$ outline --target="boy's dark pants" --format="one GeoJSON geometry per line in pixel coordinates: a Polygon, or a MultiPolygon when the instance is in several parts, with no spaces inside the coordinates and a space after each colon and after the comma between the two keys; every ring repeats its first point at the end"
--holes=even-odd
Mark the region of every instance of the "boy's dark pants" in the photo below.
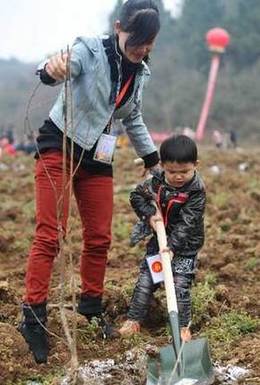
{"type": "MultiPolygon", "coordinates": [[[[196,255],[189,257],[174,257],[172,261],[172,265],[178,306],[180,327],[186,327],[191,319],[191,288],[194,277],[194,272],[196,265],[196,255]]],[[[160,284],[153,284],[152,279],[146,259],[141,264],[139,277],[135,287],[131,301],[129,310],[127,315],[129,319],[132,319],[140,322],[144,321],[148,313],[153,293],[160,287],[160,284]]]]}

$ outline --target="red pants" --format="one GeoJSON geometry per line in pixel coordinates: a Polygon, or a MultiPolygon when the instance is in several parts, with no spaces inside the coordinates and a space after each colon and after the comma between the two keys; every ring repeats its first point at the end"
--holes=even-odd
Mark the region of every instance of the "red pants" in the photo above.
{"type": "MultiPolygon", "coordinates": [[[[42,154],[42,159],[38,159],[36,163],[36,233],[28,259],[26,278],[26,292],[24,302],[31,304],[38,304],[47,300],[48,290],[54,259],[59,250],[58,235],[57,204],[60,199],[62,190],[62,152],[54,150],[42,154]]],[[[111,227],[113,203],[113,180],[111,176],[93,175],[80,167],[73,178],[73,188],[82,222],[83,248],[80,268],[82,284],[82,294],[94,297],[102,296],[107,254],[111,240],[111,227]]],[[[62,229],[65,235],[68,215],[68,190],[65,195],[63,209],[62,229]]],[[[66,170],[69,172],[69,161],[66,170]]]]}

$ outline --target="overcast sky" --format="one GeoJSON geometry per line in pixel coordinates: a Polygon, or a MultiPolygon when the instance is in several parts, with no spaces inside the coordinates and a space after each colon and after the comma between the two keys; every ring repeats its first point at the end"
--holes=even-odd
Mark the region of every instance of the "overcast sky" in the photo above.
{"type": "MultiPolygon", "coordinates": [[[[108,26],[107,20],[109,14],[113,9],[117,0],[75,0],[68,2],[61,0],[46,0],[42,1],[32,0],[0,0],[0,34],[1,38],[0,49],[0,58],[7,58],[14,57],[24,61],[38,61],[45,57],[46,54],[54,52],[71,43],[74,38],[79,35],[87,35],[102,34],[108,26]]],[[[164,0],[166,8],[174,12],[176,11],[176,6],[181,0],[164,0]]]]}

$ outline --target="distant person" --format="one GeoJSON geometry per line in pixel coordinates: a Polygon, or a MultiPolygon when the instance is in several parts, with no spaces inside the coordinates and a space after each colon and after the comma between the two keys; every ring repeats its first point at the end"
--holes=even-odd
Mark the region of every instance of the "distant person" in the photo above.
{"type": "Polygon", "coordinates": [[[0,139],[0,147],[2,151],[1,152],[2,156],[6,155],[10,156],[14,156],[16,155],[16,151],[15,146],[11,143],[10,142],[8,137],[4,136],[4,137],[0,139]]]}
{"type": "Polygon", "coordinates": [[[231,146],[235,149],[237,146],[237,134],[235,130],[230,130],[230,140],[231,146]]]}
{"type": "Polygon", "coordinates": [[[14,139],[13,126],[14,125],[9,125],[8,130],[7,128],[6,136],[8,139],[10,144],[14,144],[15,139],[14,141],[14,139]]]}
{"type": "Polygon", "coordinates": [[[222,133],[218,130],[214,130],[212,135],[213,141],[214,142],[216,147],[220,149],[221,148],[223,147],[224,137],[222,133]]]}
{"type": "Polygon", "coordinates": [[[29,154],[33,153],[37,150],[36,145],[33,141],[31,142],[27,141],[29,142],[24,143],[24,142],[17,143],[15,146],[16,151],[19,151],[24,152],[24,153],[29,155],[29,154]]]}
{"type": "Polygon", "coordinates": [[[191,340],[191,333],[188,327],[191,317],[191,288],[194,277],[197,260],[197,254],[204,242],[204,214],[206,197],[204,184],[197,170],[198,161],[196,143],[185,135],[178,135],[169,138],[163,142],[160,148],[161,163],[162,171],[155,172],[152,178],[138,185],[130,195],[130,202],[137,216],[154,231],[146,246],[146,258],[141,263],[139,275],[130,304],[127,319],[119,331],[122,336],[128,336],[139,332],[142,324],[147,316],[153,294],[161,284],[154,284],[149,268],[147,258],[157,255],[159,251],[158,241],[155,231],[155,222],[159,217],[153,202],[156,200],[164,219],[169,248],[173,254],[172,265],[176,291],[182,340],[187,341],[191,340]]]}
{"type": "Polygon", "coordinates": [[[193,141],[195,138],[195,132],[189,127],[184,127],[182,134],[192,139],[193,141]]]}
{"type": "MultiPolygon", "coordinates": [[[[111,329],[103,316],[102,301],[107,255],[111,240],[111,227],[113,203],[113,174],[112,165],[114,149],[116,145],[115,137],[110,132],[114,119],[121,119],[137,153],[144,161],[146,171],[156,166],[159,160],[157,150],[144,123],[141,111],[143,88],[150,75],[147,63],[160,28],[159,11],[155,0],[128,0],[122,4],[119,18],[115,23],[114,34],[108,37],[77,38],[72,47],[70,65],[72,79],[73,111],[74,128],[69,124],[67,134],[67,147],[70,154],[72,139],[74,143],[74,168],[81,162],[73,178],[73,188],[82,222],[83,248],[81,256],[81,293],[77,310],[89,320],[96,317],[105,337],[111,336],[111,329]]],[[[28,260],[26,276],[26,292],[24,297],[23,310],[24,317],[20,330],[33,353],[37,363],[47,362],[48,350],[47,332],[43,326],[47,321],[47,309],[48,291],[54,259],[59,252],[59,227],[57,221],[57,204],[61,197],[63,173],[64,91],[64,86],[50,113],[49,117],[42,126],[37,140],[40,154],[36,162],[36,232],[28,260]]],[[[52,56],[38,71],[43,84],[55,85],[64,80],[67,70],[67,53],[52,56]]],[[[65,238],[68,214],[69,188],[64,198],[62,234],[65,238]]],[[[68,161],[67,176],[70,170],[68,161]]]]}

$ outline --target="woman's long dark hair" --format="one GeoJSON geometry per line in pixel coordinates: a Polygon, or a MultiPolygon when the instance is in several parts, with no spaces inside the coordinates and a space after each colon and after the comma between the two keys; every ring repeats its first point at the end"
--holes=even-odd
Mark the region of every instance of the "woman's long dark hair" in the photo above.
{"type": "Polygon", "coordinates": [[[159,9],[153,0],[127,0],[123,5],[119,16],[119,20],[123,31],[130,33],[130,34],[126,42],[126,46],[140,46],[144,44],[152,42],[158,33],[160,29],[159,9]]]}

